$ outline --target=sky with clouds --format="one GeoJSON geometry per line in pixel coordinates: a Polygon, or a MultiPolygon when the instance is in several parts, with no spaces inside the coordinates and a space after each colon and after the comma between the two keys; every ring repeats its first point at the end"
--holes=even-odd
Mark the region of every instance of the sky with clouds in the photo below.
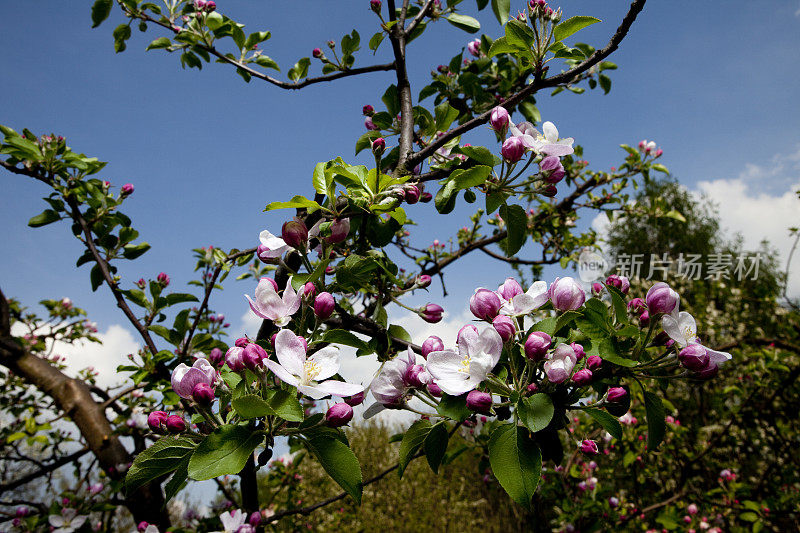
{"type": "MultiPolygon", "coordinates": [[[[256,81],[246,84],[230,69],[213,63],[201,70],[181,70],[177,56],[143,48],[160,34],[135,32],[125,53],[115,55],[110,31],[123,20],[118,12],[99,29],[90,29],[89,2],[49,2],[4,2],[4,28],[0,35],[2,89],[0,124],[65,135],[71,147],[110,163],[100,176],[118,186],[130,181],[137,188],[124,210],[153,249],[136,263],[121,265],[123,280],[130,281],[168,271],[175,290],[185,290],[194,266],[189,249],[210,244],[225,248],[254,246],[261,229],[278,230],[286,212],[262,213],[265,203],[311,192],[310,178],[315,163],[341,155],[351,162],[368,164],[367,156],[353,157],[354,142],[363,131],[362,104],[377,105],[391,75],[377,73],[289,93],[256,81]]],[[[613,59],[618,65],[609,96],[596,91],[539,98],[541,114],[586,148],[585,156],[596,169],[618,165],[624,155],[617,145],[653,138],[664,151],[663,161],[686,187],[719,203],[722,227],[744,236],[746,246],[754,248],[766,237],[784,256],[791,245],[786,228],[800,225],[800,203],[793,191],[800,187],[800,108],[796,97],[800,83],[800,3],[795,1],[731,2],[650,2],[613,59]]],[[[0,175],[0,219],[6,256],[0,267],[0,285],[5,293],[32,307],[41,299],[69,296],[97,322],[106,344],[69,351],[74,366],[96,366],[110,381],[116,378],[114,369],[136,346],[136,340],[108,294],[89,290],[88,268],[74,268],[81,247],[63,223],[32,230],[25,223],[43,209],[41,183],[6,173],[0,175]]],[[[225,0],[217,4],[227,14],[247,24],[247,30],[270,29],[274,36],[261,48],[286,69],[300,57],[357,27],[365,43],[376,27],[365,0],[332,3],[315,0],[265,3],[225,0]]],[[[466,301],[474,286],[497,286],[509,272],[479,255],[456,264],[446,279],[450,296],[443,298],[438,284],[414,302],[436,301],[449,310],[443,322],[433,327],[412,316],[396,316],[419,341],[434,331],[447,340],[467,320],[466,301]]],[[[441,21],[409,48],[410,74],[414,95],[428,81],[430,70],[458,52],[472,37],[441,21]]],[[[580,39],[599,47],[606,42],[627,9],[628,1],[593,2],[585,0],[562,2],[565,15],[590,14],[604,20],[580,33],[580,39]]],[[[252,282],[229,283],[211,304],[229,317],[233,334],[256,331],[242,294],[253,290],[252,282]]],[[[424,228],[422,245],[436,238],[446,242],[470,213],[462,208],[449,218],[434,214],[431,204],[411,207],[408,214],[424,228]]],[[[347,362],[344,372],[366,380],[378,365],[347,362]]],[[[386,42],[373,59],[365,48],[357,58],[357,65],[391,60],[386,42]]],[[[488,36],[499,37],[501,29],[487,9],[478,15],[488,36]]],[[[491,143],[491,134],[481,129],[463,142],[491,143]]],[[[794,269],[790,287],[800,292],[800,269],[794,269]]],[[[546,270],[546,280],[563,273],[555,268],[546,270]]],[[[461,4],[474,16],[474,1],[461,4]]]]}

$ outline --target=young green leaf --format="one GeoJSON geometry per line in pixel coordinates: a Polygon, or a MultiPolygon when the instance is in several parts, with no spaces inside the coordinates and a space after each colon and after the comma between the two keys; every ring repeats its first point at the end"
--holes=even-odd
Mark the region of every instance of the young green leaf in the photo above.
{"type": "Polygon", "coordinates": [[[615,438],[619,440],[622,438],[622,428],[617,418],[610,414],[599,409],[588,408],[584,411],[598,423],[609,433],[615,438]]]}
{"type": "Polygon", "coordinates": [[[530,437],[527,430],[516,425],[507,423],[499,426],[491,435],[489,442],[489,457],[492,470],[499,483],[514,501],[530,511],[530,504],[540,479],[542,463],[541,452],[538,446],[530,437]]]}
{"type": "Polygon", "coordinates": [[[527,428],[533,432],[537,432],[542,430],[548,426],[554,415],[554,406],[551,398],[548,394],[538,393],[528,398],[522,398],[517,405],[517,412],[521,421],[527,428]]]}
{"type": "Polygon", "coordinates": [[[349,447],[339,439],[323,432],[312,436],[306,441],[310,450],[317,458],[323,469],[360,505],[363,486],[360,465],[355,455],[349,447]]]}
{"type": "Polygon", "coordinates": [[[654,451],[662,441],[665,435],[666,430],[665,417],[665,411],[661,399],[655,394],[649,391],[644,391],[644,396],[648,427],[647,446],[648,451],[654,451]]]}
{"type": "Polygon", "coordinates": [[[480,23],[474,18],[469,16],[453,13],[448,16],[446,20],[458,28],[469,33],[477,33],[480,29],[480,23]]]}
{"type": "Polygon", "coordinates": [[[130,494],[140,487],[177,469],[181,461],[189,457],[195,449],[195,443],[190,439],[183,437],[166,436],[160,439],[137,455],[125,478],[125,492],[130,494]]]}
{"type": "Polygon", "coordinates": [[[600,22],[600,20],[594,17],[586,16],[574,16],[558,24],[555,28],[553,34],[556,41],[560,41],[588,26],[595,23],[600,22]]]}
{"type": "Polygon", "coordinates": [[[433,472],[438,474],[438,470],[446,451],[448,443],[449,436],[445,422],[440,422],[433,426],[424,441],[423,448],[429,465],[433,472]]]}
{"type": "Polygon", "coordinates": [[[405,469],[415,454],[423,444],[431,429],[431,423],[426,420],[419,420],[412,424],[406,432],[401,442],[399,451],[398,472],[401,478],[405,469]]]}
{"type": "Polygon", "coordinates": [[[262,435],[253,432],[245,426],[235,425],[237,426],[223,426],[216,429],[203,440],[191,456],[188,467],[188,474],[190,478],[199,481],[210,479],[220,476],[238,474],[244,467],[248,459],[263,439],[262,435]]]}

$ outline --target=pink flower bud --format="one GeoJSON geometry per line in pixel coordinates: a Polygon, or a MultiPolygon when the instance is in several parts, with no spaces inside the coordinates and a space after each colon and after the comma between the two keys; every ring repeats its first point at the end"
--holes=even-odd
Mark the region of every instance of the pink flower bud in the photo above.
{"type": "Polygon", "coordinates": [[[576,362],[582,360],[585,356],[585,351],[582,345],[575,342],[571,342],[570,346],[573,350],[577,359],[576,358],[576,362]]]}
{"type": "Polygon", "coordinates": [[[501,149],[501,154],[508,163],[517,163],[523,156],[526,149],[522,141],[519,137],[510,137],[503,142],[501,149]]]}
{"type": "Polygon", "coordinates": [[[362,114],[365,116],[372,116],[375,112],[375,111],[372,105],[366,104],[368,105],[363,106],[362,110],[362,114]]]}
{"type": "Polygon", "coordinates": [[[698,508],[696,504],[693,503],[688,505],[687,510],[687,511],[690,515],[694,515],[698,513],[698,508]]]}
{"type": "Polygon", "coordinates": [[[680,296],[664,282],[658,282],[649,289],[646,295],[646,303],[650,314],[670,313],[679,305],[680,296]]]}
{"type": "Polygon", "coordinates": [[[254,370],[259,367],[263,366],[262,360],[268,358],[268,355],[262,347],[254,343],[250,343],[242,350],[242,362],[245,367],[251,370],[254,370]]]}
{"type": "Polygon", "coordinates": [[[350,218],[344,218],[342,219],[337,219],[332,222],[330,226],[331,235],[325,240],[330,244],[335,244],[344,241],[350,233],[350,218]]]}
{"type": "Polygon", "coordinates": [[[627,398],[628,394],[627,390],[622,387],[612,387],[608,389],[607,396],[607,401],[609,402],[616,403],[624,401],[627,398]]]}
{"type": "Polygon", "coordinates": [[[313,282],[308,282],[298,291],[298,295],[300,295],[304,298],[311,299],[316,295],[317,289],[313,282]]]}
{"type": "Polygon", "coordinates": [[[186,430],[186,424],[184,420],[181,416],[177,415],[170,415],[166,420],[165,425],[167,430],[172,433],[180,433],[186,430]]]}
{"type": "Polygon", "coordinates": [[[472,389],[467,395],[466,402],[467,407],[472,411],[484,414],[490,414],[492,405],[493,403],[491,394],[472,389]]]}
{"type": "Polygon", "coordinates": [[[120,193],[122,197],[126,197],[131,195],[134,191],[134,186],[129,183],[125,183],[121,188],[121,189],[120,193]]]}
{"type": "Polygon", "coordinates": [[[646,309],[646,305],[643,299],[639,298],[633,298],[627,305],[629,311],[639,314],[646,309]]]}
{"type": "Polygon", "coordinates": [[[322,50],[319,48],[314,48],[312,51],[312,56],[315,58],[321,58],[323,55],[322,50]]]}
{"type": "Polygon", "coordinates": [[[148,416],[147,422],[149,427],[154,431],[160,430],[162,426],[166,421],[168,417],[167,413],[163,411],[152,411],[148,416]]]}
{"type": "Polygon", "coordinates": [[[424,274],[417,277],[416,283],[417,287],[422,288],[424,288],[429,287],[432,281],[431,277],[428,275],[424,274]]]}
{"type": "Polygon", "coordinates": [[[507,110],[499,105],[497,107],[493,108],[490,117],[490,124],[492,128],[496,132],[504,137],[509,126],[510,118],[507,110]]]}
{"type": "Polygon", "coordinates": [[[513,278],[510,277],[505,280],[503,284],[498,291],[500,295],[504,300],[509,301],[516,296],[524,293],[524,291],[520,284],[513,278]]]}
{"type": "Polygon", "coordinates": [[[490,290],[481,288],[477,290],[470,299],[470,311],[478,318],[484,320],[493,320],[498,314],[501,306],[501,302],[497,294],[490,290]]]}
{"type": "Polygon", "coordinates": [[[384,138],[379,137],[373,141],[371,145],[373,154],[377,157],[382,155],[385,151],[386,145],[384,138]]]}
{"type": "Polygon", "coordinates": [[[494,318],[492,324],[504,342],[507,342],[513,338],[516,332],[516,327],[513,319],[505,315],[499,315],[494,318]]]}
{"type": "Polygon", "coordinates": [[[316,297],[314,303],[314,310],[315,316],[321,320],[326,320],[331,316],[335,308],[335,300],[331,293],[327,292],[321,292],[316,297]]]}
{"type": "Polygon", "coordinates": [[[430,202],[433,198],[432,194],[429,192],[423,192],[420,198],[420,202],[425,203],[426,203],[430,202]]]}
{"type": "Polygon", "coordinates": [[[540,360],[544,359],[547,352],[551,346],[552,342],[551,336],[543,332],[533,331],[528,337],[525,343],[524,348],[526,357],[533,360],[540,360]]]}
{"type": "Polygon", "coordinates": [[[471,54],[476,57],[480,57],[481,53],[481,39],[475,39],[474,41],[470,41],[467,45],[467,50],[471,54]]]}
{"type": "Polygon", "coordinates": [[[639,326],[642,328],[648,327],[650,322],[650,316],[649,312],[646,310],[639,315],[639,326]]]}
{"type": "Polygon", "coordinates": [[[363,403],[365,398],[365,394],[363,391],[349,397],[343,398],[344,402],[353,407],[357,406],[363,403]]]}
{"type": "Polygon", "coordinates": [[[616,288],[626,295],[630,287],[630,283],[627,277],[611,274],[613,275],[608,276],[605,282],[607,285],[612,286],[616,288]]]}
{"type": "Polygon", "coordinates": [[[370,0],[370,9],[376,13],[380,13],[381,9],[381,0],[370,0]]]}
{"type": "Polygon", "coordinates": [[[541,192],[542,195],[549,197],[554,197],[557,193],[557,188],[555,185],[551,184],[544,188],[541,192]]]}
{"type": "Polygon", "coordinates": [[[168,275],[163,272],[162,272],[157,275],[157,280],[163,287],[167,287],[170,283],[170,279],[168,275]]]}
{"type": "Polygon", "coordinates": [[[376,131],[380,129],[377,125],[375,125],[371,117],[372,116],[366,116],[364,122],[365,128],[370,131],[376,131]]]}
{"type": "Polygon", "coordinates": [[[215,396],[215,391],[213,387],[206,383],[198,383],[194,388],[192,392],[192,399],[200,405],[209,405],[213,403],[215,396]]]}
{"type": "Polygon", "coordinates": [[[347,425],[353,417],[353,408],[346,403],[336,403],[328,409],[325,417],[326,423],[329,427],[339,427],[347,425]]]}
{"type": "Polygon", "coordinates": [[[23,518],[29,515],[30,511],[28,507],[24,505],[19,505],[15,510],[15,516],[18,518],[23,518]]]}
{"type": "Polygon", "coordinates": [[[211,0],[207,0],[205,9],[207,12],[211,12],[215,10],[217,6],[216,5],[215,1],[211,0]]]}
{"type": "Polygon", "coordinates": [[[226,353],[225,358],[227,366],[234,372],[238,372],[242,371],[245,367],[243,359],[243,354],[244,348],[238,346],[234,346],[229,349],[226,353]]]}
{"type": "Polygon", "coordinates": [[[431,352],[444,350],[444,344],[441,338],[437,336],[429,336],[423,343],[421,348],[422,356],[426,359],[431,352]]]}
{"type": "Polygon", "coordinates": [[[243,348],[250,344],[250,340],[246,337],[243,337],[236,339],[235,344],[236,347],[243,348]]]}
{"type": "Polygon", "coordinates": [[[582,387],[590,384],[592,380],[592,371],[586,368],[576,372],[572,378],[573,382],[582,387]]]}
{"type": "Polygon", "coordinates": [[[596,442],[592,440],[587,439],[583,440],[579,447],[580,451],[588,455],[594,455],[598,454],[599,450],[596,442]]]}
{"type": "Polygon", "coordinates": [[[681,350],[678,356],[678,358],[681,364],[688,369],[697,372],[701,372],[709,367],[710,357],[706,349],[702,346],[698,344],[690,344],[681,350]]]}
{"type": "Polygon", "coordinates": [[[613,497],[609,497],[608,502],[610,507],[614,508],[618,507],[619,503],[619,499],[617,497],[611,496],[613,497]]]}
{"type": "Polygon", "coordinates": [[[293,248],[304,248],[308,240],[308,230],[305,224],[297,218],[284,223],[282,227],[282,237],[285,243],[293,248]]]}
{"type": "Polygon", "coordinates": [[[143,279],[145,278],[141,278],[134,284],[141,289],[144,289],[146,286],[146,281],[143,279]]]}
{"type": "Polygon", "coordinates": [[[557,183],[563,179],[565,175],[565,171],[559,157],[555,156],[547,156],[539,163],[540,171],[542,174],[544,180],[548,183],[553,184],[557,183]]]}
{"type": "Polygon", "coordinates": [[[441,321],[444,309],[437,304],[429,303],[419,313],[421,318],[427,322],[432,323],[436,323],[441,321]]]}
{"type": "Polygon", "coordinates": [[[595,371],[599,369],[602,365],[603,361],[601,357],[596,355],[588,356],[586,363],[586,367],[590,370],[595,371]]]}
{"type": "MultiPolygon", "coordinates": [[[[149,523],[145,521],[141,521],[137,526],[137,530],[140,532],[144,532],[147,528],[149,525],[149,523]]],[[[204,1],[202,0],[197,0],[200,1],[204,1]]]]}
{"type": "Polygon", "coordinates": [[[225,358],[224,353],[218,348],[213,348],[209,354],[209,359],[214,365],[219,366],[222,364],[225,358]]]}
{"type": "Polygon", "coordinates": [[[442,389],[434,382],[432,381],[427,384],[427,389],[430,394],[435,397],[440,397],[444,394],[443,393],[442,389]]]}
{"type": "Polygon", "coordinates": [[[417,388],[423,388],[430,380],[430,376],[422,365],[416,365],[416,364],[409,367],[406,371],[403,377],[405,383],[409,386],[417,388]]]}
{"type": "Polygon", "coordinates": [[[407,203],[412,205],[418,202],[420,198],[421,194],[420,190],[417,186],[413,185],[407,185],[404,189],[404,198],[407,203]]]}
{"type": "Polygon", "coordinates": [[[591,291],[593,296],[598,297],[601,295],[604,289],[603,284],[602,284],[598,282],[594,282],[592,285],[591,291]]]}
{"type": "Polygon", "coordinates": [[[580,308],[585,302],[586,297],[584,291],[578,282],[571,277],[566,277],[562,278],[557,278],[551,285],[549,289],[549,295],[554,308],[560,311],[574,310],[580,308]]]}

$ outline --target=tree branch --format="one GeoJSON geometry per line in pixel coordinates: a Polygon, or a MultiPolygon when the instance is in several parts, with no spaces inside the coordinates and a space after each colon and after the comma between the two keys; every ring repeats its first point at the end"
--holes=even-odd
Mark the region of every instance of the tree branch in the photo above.
{"type": "MultiPolygon", "coordinates": [[[[406,10],[404,5],[399,21],[388,31],[395,59],[395,68],[397,80],[398,97],[400,105],[400,120],[401,128],[399,144],[399,156],[395,171],[404,174],[408,165],[407,160],[412,150],[413,137],[414,131],[411,89],[406,67],[405,49],[406,45],[406,34],[404,28],[406,10]]],[[[388,0],[388,6],[390,19],[395,21],[395,0],[388,0]]]]}
{"type": "Polygon", "coordinates": [[[90,452],[90,448],[86,447],[73,453],[57,459],[51,463],[44,465],[38,470],[25,475],[17,479],[4,484],[0,484],[0,494],[4,493],[30,482],[76,460],[90,452]]]}
{"type": "MultiPolygon", "coordinates": [[[[631,5],[629,10],[609,42],[604,48],[596,51],[588,58],[571,69],[565,72],[546,79],[541,79],[538,73],[530,84],[504,101],[501,105],[508,109],[513,107],[542,88],[551,87],[567,83],[603,60],[616,50],[629,31],[638,14],[644,7],[646,0],[636,0],[631,5]]],[[[412,168],[429,156],[449,141],[489,121],[491,110],[482,114],[449,131],[418,152],[411,154],[405,162],[407,167],[412,168]]]]}

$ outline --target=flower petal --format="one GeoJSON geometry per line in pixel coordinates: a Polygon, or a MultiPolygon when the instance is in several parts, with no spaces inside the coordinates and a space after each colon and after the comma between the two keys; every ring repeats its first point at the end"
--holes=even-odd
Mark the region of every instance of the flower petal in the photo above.
{"type": "Polygon", "coordinates": [[[558,139],[558,131],[555,125],[551,121],[547,121],[542,124],[543,132],[544,136],[548,143],[555,143],[558,139]]]}
{"type": "MultiPolygon", "coordinates": [[[[485,354],[489,356],[491,363],[489,370],[495,366],[499,360],[502,352],[503,340],[495,328],[491,327],[486,329],[480,334],[481,348],[481,353],[475,355],[485,354]]],[[[473,364],[476,356],[472,356],[473,364]]]]}
{"type": "Polygon", "coordinates": [[[340,366],[338,348],[332,346],[328,346],[316,352],[308,358],[308,362],[315,363],[317,367],[318,373],[311,378],[318,381],[324,380],[336,374],[339,370],[340,366]]]}
{"type": "Polygon", "coordinates": [[[270,359],[263,359],[262,361],[265,366],[277,376],[280,380],[293,386],[297,386],[300,382],[299,378],[293,375],[277,362],[270,359]]]}
{"type": "Polygon", "coordinates": [[[317,384],[316,389],[321,391],[328,395],[328,394],[342,397],[346,397],[354,395],[364,391],[364,386],[357,384],[334,380],[327,380],[317,384]]]}
{"type": "Polygon", "coordinates": [[[260,317],[260,318],[269,320],[273,320],[273,317],[266,315],[250,297],[249,295],[244,295],[248,301],[251,309],[253,313],[260,317]]]}
{"type": "Polygon", "coordinates": [[[435,351],[430,353],[427,360],[426,369],[437,381],[440,380],[465,379],[467,375],[462,369],[464,369],[464,357],[453,350],[449,350],[435,351]]]}
{"type": "Polygon", "coordinates": [[[291,331],[287,329],[281,329],[276,336],[275,343],[276,356],[281,365],[290,373],[296,376],[302,376],[304,373],[304,364],[306,360],[306,348],[302,341],[291,331]]]}
{"type": "Polygon", "coordinates": [[[708,353],[711,361],[718,365],[727,361],[732,359],[732,357],[730,353],[713,350],[704,346],[708,353]]]}
{"type": "Polygon", "coordinates": [[[688,344],[681,332],[681,328],[677,319],[671,315],[665,315],[662,319],[662,327],[669,337],[677,343],[679,347],[683,348],[688,344]]]}

